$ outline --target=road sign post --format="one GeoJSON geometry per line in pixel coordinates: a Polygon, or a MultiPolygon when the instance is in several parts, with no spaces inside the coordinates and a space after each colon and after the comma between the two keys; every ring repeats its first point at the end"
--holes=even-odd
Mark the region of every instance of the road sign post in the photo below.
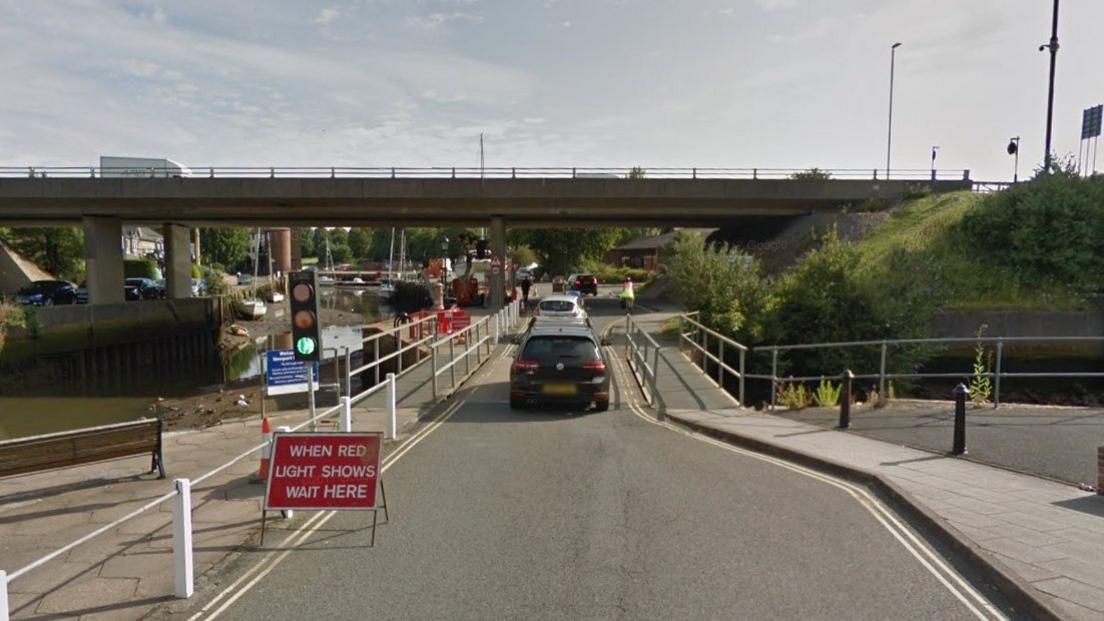
{"type": "Polygon", "coordinates": [[[262,509],[262,546],[266,513],[270,511],[313,510],[373,510],[372,546],[375,538],[376,512],[381,509],[387,510],[380,469],[382,434],[378,432],[312,433],[276,433],[273,438],[272,461],[262,509]]]}

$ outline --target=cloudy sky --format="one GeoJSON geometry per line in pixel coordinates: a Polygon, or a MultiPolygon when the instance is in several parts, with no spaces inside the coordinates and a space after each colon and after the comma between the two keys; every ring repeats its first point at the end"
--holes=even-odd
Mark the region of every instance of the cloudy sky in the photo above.
{"type": "MultiPolygon", "coordinates": [[[[940,168],[972,168],[975,178],[1010,178],[1012,161],[1003,151],[1010,136],[1022,135],[1024,171],[1042,158],[1048,56],[1036,49],[1049,38],[1051,0],[360,0],[313,2],[302,0],[190,0],[151,2],[132,0],[0,0],[0,165],[94,164],[100,154],[169,157],[190,165],[478,165],[478,134],[486,133],[487,166],[587,166],[884,167],[890,44],[899,40],[893,167],[927,168],[931,145],[940,145],[940,168]]],[[[1104,100],[1104,1],[1065,0],[1061,23],[1054,149],[1061,153],[1077,153],[1081,109],[1104,100]]]]}

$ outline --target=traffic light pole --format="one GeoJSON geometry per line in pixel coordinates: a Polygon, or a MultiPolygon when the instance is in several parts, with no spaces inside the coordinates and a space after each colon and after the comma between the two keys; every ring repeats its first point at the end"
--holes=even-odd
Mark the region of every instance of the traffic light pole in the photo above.
{"type": "Polygon", "coordinates": [[[313,377],[313,362],[305,360],[304,364],[306,369],[306,373],[308,386],[308,404],[309,410],[310,428],[312,432],[317,431],[317,425],[314,419],[316,415],[315,398],[315,385],[313,377]]]}

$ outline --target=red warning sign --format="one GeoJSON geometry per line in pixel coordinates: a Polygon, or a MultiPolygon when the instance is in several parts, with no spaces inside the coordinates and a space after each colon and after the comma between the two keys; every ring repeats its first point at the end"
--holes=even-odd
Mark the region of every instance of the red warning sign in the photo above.
{"type": "Polygon", "coordinates": [[[382,440],[382,434],[378,432],[331,433],[278,433],[274,435],[264,510],[325,510],[329,509],[358,510],[378,509],[379,464],[382,440]]]}

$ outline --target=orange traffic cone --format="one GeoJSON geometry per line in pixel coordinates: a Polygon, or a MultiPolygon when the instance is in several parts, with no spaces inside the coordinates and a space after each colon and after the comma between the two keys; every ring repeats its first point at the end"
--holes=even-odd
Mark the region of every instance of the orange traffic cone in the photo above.
{"type": "Polygon", "coordinates": [[[262,482],[267,481],[271,454],[271,447],[272,435],[268,418],[263,416],[261,426],[262,438],[266,444],[261,451],[261,457],[259,470],[252,480],[255,482],[262,482]]]}

